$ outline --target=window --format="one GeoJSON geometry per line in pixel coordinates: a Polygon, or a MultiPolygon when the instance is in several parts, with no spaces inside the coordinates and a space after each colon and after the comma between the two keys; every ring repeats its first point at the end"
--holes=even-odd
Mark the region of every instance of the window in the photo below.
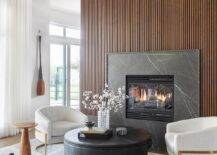
{"type": "Polygon", "coordinates": [[[63,38],[64,32],[64,28],[60,26],[52,24],[50,24],[49,27],[49,31],[50,35],[57,36],[62,36],[63,38]]]}
{"type": "Polygon", "coordinates": [[[50,93],[51,103],[54,104],[62,104],[64,99],[64,72],[63,74],[64,68],[64,46],[60,44],[51,44],[50,47],[51,54],[50,55],[50,93]]]}
{"type": "Polygon", "coordinates": [[[51,42],[50,45],[50,99],[51,105],[61,105],[70,106],[74,108],[79,108],[79,77],[80,49],[80,30],[77,28],[73,28],[59,25],[51,23],[49,27],[50,29],[51,42]]]}
{"type": "Polygon", "coordinates": [[[73,107],[77,105],[77,101],[79,100],[79,70],[80,51],[80,46],[76,45],[71,45],[70,48],[71,51],[70,52],[71,56],[70,54],[70,60],[71,64],[70,69],[70,82],[71,80],[70,87],[70,102],[72,107],[73,105],[73,107]]]}
{"type": "Polygon", "coordinates": [[[66,37],[73,38],[80,39],[80,30],[76,29],[66,28],[66,37]]]}

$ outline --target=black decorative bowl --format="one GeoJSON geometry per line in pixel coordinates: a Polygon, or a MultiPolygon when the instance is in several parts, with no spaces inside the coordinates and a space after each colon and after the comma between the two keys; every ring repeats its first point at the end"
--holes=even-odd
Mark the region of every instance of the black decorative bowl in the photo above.
{"type": "Polygon", "coordinates": [[[95,124],[95,122],[94,122],[89,121],[85,123],[85,126],[89,128],[89,129],[93,129],[92,128],[95,124]]]}

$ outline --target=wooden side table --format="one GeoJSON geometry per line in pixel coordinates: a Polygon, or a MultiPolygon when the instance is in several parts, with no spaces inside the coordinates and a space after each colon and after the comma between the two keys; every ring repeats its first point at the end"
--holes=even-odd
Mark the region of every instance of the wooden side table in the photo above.
{"type": "Polygon", "coordinates": [[[37,126],[37,124],[33,122],[24,122],[20,123],[15,123],[14,126],[18,129],[22,129],[22,132],[20,146],[20,155],[31,155],[31,148],[29,138],[29,134],[28,130],[31,128],[33,128],[37,126]]]}

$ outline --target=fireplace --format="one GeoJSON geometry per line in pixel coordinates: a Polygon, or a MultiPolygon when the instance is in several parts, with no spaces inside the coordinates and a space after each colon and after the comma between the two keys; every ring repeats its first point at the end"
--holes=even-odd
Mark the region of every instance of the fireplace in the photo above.
{"type": "Polygon", "coordinates": [[[172,75],[126,75],[126,93],[129,97],[126,101],[126,118],[141,119],[148,120],[163,121],[168,122],[173,121],[174,101],[174,76],[172,75]]]}

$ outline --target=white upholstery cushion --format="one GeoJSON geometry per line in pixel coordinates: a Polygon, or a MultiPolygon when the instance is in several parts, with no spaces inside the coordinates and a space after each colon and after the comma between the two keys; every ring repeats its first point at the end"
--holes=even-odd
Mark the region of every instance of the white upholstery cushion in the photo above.
{"type": "Polygon", "coordinates": [[[178,151],[179,150],[183,150],[202,151],[216,150],[217,146],[217,117],[198,117],[200,118],[196,118],[174,122],[167,124],[167,131],[165,137],[166,144],[167,146],[167,150],[169,155],[176,155],[178,151]]]}
{"type": "Polygon", "coordinates": [[[48,107],[41,109],[41,111],[49,120],[54,121],[63,121],[65,118],[67,113],[66,112],[66,107],[60,106],[55,106],[51,107],[48,107]]]}
{"type": "Polygon", "coordinates": [[[174,154],[175,154],[174,149],[174,138],[176,134],[177,133],[166,133],[165,138],[167,148],[168,154],[171,154],[169,155],[174,154]]]}
{"type": "Polygon", "coordinates": [[[53,122],[52,127],[53,128],[52,132],[52,136],[64,136],[65,133],[70,130],[77,128],[82,127],[82,125],[78,123],[75,123],[67,121],[55,121],[57,122],[53,122]]]}

